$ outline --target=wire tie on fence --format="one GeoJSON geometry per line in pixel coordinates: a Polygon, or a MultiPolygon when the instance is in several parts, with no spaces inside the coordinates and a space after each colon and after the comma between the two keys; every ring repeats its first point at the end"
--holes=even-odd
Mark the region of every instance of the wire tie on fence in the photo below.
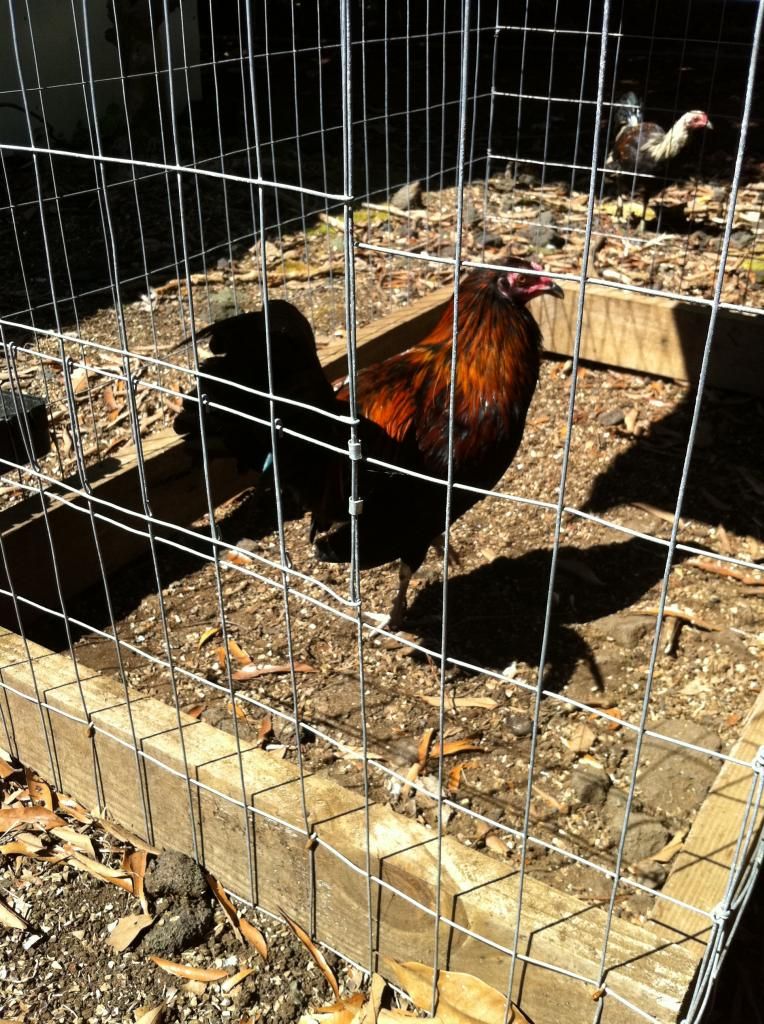
{"type": "Polygon", "coordinates": [[[318,838],[317,834],[313,828],[308,835],[305,843],[304,848],[306,852],[311,852],[317,847],[318,843],[318,838]]]}
{"type": "Polygon", "coordinates": [[[757,754],[752,763],[752,769],[755,774],[762,776],[764,776],[764,745],[759,747],[757,754]]]}
{"type": "Polygon", "coordinates": [[[729,919],[731,913],[730,908],[721,903],[711,911],[711,917],[714,925],[721,926],[729,919]]]}
{"type": "Polygon", "coordinates": [[[364,503],[362,499],[351,499],[348,500],[348,510],[350,516],[359,516],[362,512],[364,503]]]}
{"type": "Polygon", "coordinates": [[[354,441],[350,440],[348,444],[349,457],[351,461],[358,461],[362,459],[361,445],[360,441],[354,441]]]}
{"type": "Polygon", "coordinates": [[[283,422],[281,418],[276,417],[274,420],[274,428],[277,432],[281,432],[283,429],[283,422]]]}

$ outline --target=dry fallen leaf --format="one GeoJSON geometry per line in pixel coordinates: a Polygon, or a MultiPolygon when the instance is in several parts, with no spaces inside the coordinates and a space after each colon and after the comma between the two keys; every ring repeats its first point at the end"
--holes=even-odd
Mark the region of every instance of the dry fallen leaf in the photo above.
{"type": "Polygon", "coordinates": [[[423,768],[427,760],[435,731],[432,727],[424,730],[420,739],[417,751],[417,763],[420,768],[423,768]]]}
{"type": "Polygon", "coordinates": [[[232,902],[217,879],[205,870],[204,874],[209,887],[215,897],[223,910],[226,917],[233,928],[240,942],[244,943],[244,939],[241,933],[238,913],[232,902]]]}
{"type": "Polygon", "coordinates": [[[264,746],[265,744],[273,734],[273,723],[271,714],[265,714],[261,720],[258,728],[257,741],[257,746],[264,746]]]}
{"type": "Polygon", "coordinates": [[[10,928],[14,928],[20,930],[28,930],[30,926],[28,922],[2,900],[0,898],[0,924],[10,928]]]}
{"type": "MultiPolygon", "coordinates": [[[[490,710],[498,706],[498,702],[492,698],[488,697],[475,696],[473,697],[466,697],[446,698],[446,707],[467,708],[481,708],[490,710]]],[[[432,695],[419,694],[420,699],[430,706],[438,708],[440,705],[440,696],[432,695]]]]}
{"type": "Polygon", "coordinates": [[[50,811],[54,811],[55,807],[55,802],[53,794],[49,785],[31,770],[27,768],[25,771],[27,787],[30,797],[35,803],[40,803],[50,811]]]}
{"type": "Polygon", "coordinates": [[[49,831],[65,844],[79,850],[89,857],[95,859],[96,854],[92,842],[89,837],[77,831],[70,826],[66,825],[52,829],[49,831]]]}
{"type": "Polygon", "coordinates": [[[573,729],[568,739],[563,738],[564,745],[570,750],[577,753],[584,753],[590,749],[596,739],[596,735],[593,730],[583,723],[578,723],[573,729]]]}
{"type": "Polygon", "coordinates": [[[73,850],[67,860],[70,865],[78,867],[100,880],[113,884],[133,895],[133,881],[125,871],[119,870],[91,859],[73,850]]]}
{"type": "Polygon", "coordinates": [[[176,977],[204,982],[214,982],[223,980],[229,976],[225,969],[194,967],[171,961],[157,956],[152,955],[148,958],[166,972],[176,977]]]}
{"type": "Polygon", "coordinates": [[[185,710],[185,714],[189,717],[195,719],[199,719],[203,713],[206,709],[206,704],[197,704],[185,710]]]}
{"type": "MultiPolygon", "coordinates": [[[[229,638],[227,642],[228,655],[235,660],[240,666],[248,666],[252,664],[251,659],[247,652],[243,650],[233,638],[229,638]]],[[[215,651],[218,662],[222,667],[225,667],[226,661],[226,650],[225,646],[219,646],[215,651]]]]}
{"type": "Polygon", "coordinates": [[[160,1024],[164,1016],[164,1012],[166,1008],[165,1004],[161,1004],[150,1009],[142,1008],[135,1013],[135,1024],[160,1024]]]}
{"type": "MultiPolygon", "coordinates": [[[[287,662],[276,664],[264,665],[252,663],[246,665],[241,669],[232,674],[232,679],[236,681],[241,681],[255,678],[269,674],[288,674],[290,671],[290,664],[287,662]]],[[[313,673],[317,671],[315,668],[304,662],[298,661],[294,663],[294,671],[297,673],[313,673]]]]}
{"type": "Polygon", "coordinates": [[[0,757],[0,779],[7,779],[21,770],[15,768],[7,761],[4,758],[0,757]]]}
{"type": "MultiPolygon", "coordinates": [[[[473,976],[465,973],[440,970],[438,977],[438,995],[437,1016],[446,1024],[504,1024],[507,1001],[504,995],[473,976]]],[[[433,982],[433,968],[416,962],[400,963],[385,958],[384,962],[401,988],[405,990],[414,1004],[420,1009],[429,1010],[431,1005],[433,982]]],[[[529,1024],[528,1020],[517,1007],[512,1004],[508,1022],[529,1024]]]]}
{"type": "Polygon", "coordinates": [[[208,641],[221,632],[221,627],[217,625],[208,628],[203,631],[197,643],[197,649],[199,649],[207,643],[208,641]]]}
{"type": "Polygon", "coordinates": [[[459,763],[453,766],[449,772],[446,784],[447,791],[452,794],[458,791],[461,781],[464,765],[463,763],[459,763]]]}
{"type": "Polygon", "coordinates": [[[145,894],[144,883],[149,851],[142,849],[126,852],[123,856],[122,868],[133,878],[133,891],[135,896],[140,902],[144,913],[148,913],[148,902],[145,894]]]}
{"type": "Polygon", "coordinates": [[[648,859],[661,863],[668,863],[682,848],[686,834],[686,829],[676,833],[666,845],[648,859]]]}
{"type": "MultiPolygon", "coordinates": [[[[446,741],[442,746],[443,757],[464,752],[480,752],[485,751],[483,747],[471,740],[467,739],[455,739],[457,740],[446,741]]],[[[441,744],[437,744],[430,750],[430,757],[435,758],[440,757],[441,744]]]]}
{"type": "MultiPolygon", "coordinates": [[[[298,1024],[360,1024],[360,1015],[365,999],[363,993],[357,993],[352,996],[329,1006],[320,1007],[305,1014],[300,1017],[298,1024]]],[[[370,1018],[370,1023],[374,1018],[370,1018]]]]}
{"type": "Polygon", "coordinates": [[[123,917],[119,920],[106,941],[107,945],[119,952],[126,950],[140,934],[153,923],[154,919],[153,915],[147,914],[135,914],[123,917]]]}
{"type": "Polygon", "coordinates": [[[493,852],[503,857],[508,855],[509,850],[505,841],[499,836],[490,832],[485,838],[485,846],[493,852]]]}
{"type": "Polygon", "coordinates": [[[240,970],[235,974],[229,977],[221,983],[220,987],[221,993],[228,993],[237,987],[248,976],[254,972],[254,968],[249,967],[240,970]]]}
{"type": "Polygon", "coordinates": [[[268,954],[268,947],[265,938],[260,929],[244,918],[239,918],[239,926],[242,934],[246,940],[261,956],[265,960],[267,960],[268,954]]]}
{"type": "Polygon", "coordinates": [[[0,832],[7,832],[19,825],[37,824],[47,831],[55,827],[63,827],[67,823],[60,817],[45,807],[28,807],[14,806],[0,809],[0,832]]]}
{"type": "Polygon", "coordinates": [[[325,977],[336,997],[339,1002],[340,998],[340,993],[338,984],[335,976],[322,953],[315,945],[303,928],[290,918],[282,908],[279,908],[282,915],[289,927],[306,948],[325,977]]]}

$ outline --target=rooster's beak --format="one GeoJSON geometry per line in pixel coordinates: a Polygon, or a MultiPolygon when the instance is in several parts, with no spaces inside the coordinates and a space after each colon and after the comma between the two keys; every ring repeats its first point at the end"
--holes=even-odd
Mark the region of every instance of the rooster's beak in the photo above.
{"type": "Polygon", "coordinates": [[[557,298],[562,299],[564,298],[564,292],[560,285],[556,282],[552,281],[547,286],[545,290],[547,294],[551,295],[557,298]]]}

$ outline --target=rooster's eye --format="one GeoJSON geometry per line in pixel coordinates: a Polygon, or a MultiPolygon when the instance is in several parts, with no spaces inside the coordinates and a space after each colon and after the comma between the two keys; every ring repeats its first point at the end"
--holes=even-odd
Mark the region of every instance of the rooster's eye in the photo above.
{"type": "Polygon", "coordinates": [[[521,274],[516,276],[515,282],[517,286],[524,287],[529,283],[526,275],[521,274]]]}

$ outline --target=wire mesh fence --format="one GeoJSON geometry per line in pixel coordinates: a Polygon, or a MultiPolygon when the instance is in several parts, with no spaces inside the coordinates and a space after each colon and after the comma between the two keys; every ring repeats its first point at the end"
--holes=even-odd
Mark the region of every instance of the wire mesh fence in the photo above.
{"type": "MultiPolygon", "coordinates": [[[[3,395],[1,544],[4,641],[0,744],[64,788],[73,776],[54,722],[81,725],[92,743],[117,743],[118,777],[92,762],[82,792],[108,808],[129,788],[130,825],[151,841],[183,846],[202,862],[218,856],[205,801],[235,830],[236,870],[222,880],[251,904],[268,907],[268,828],[284,836],[288,882],[275,871],[270,885],[291,894],[310,932],[372,971],[384,955],[481,973],[539,1020],[552,1018],[558,983],[581,1019],[700,1020],[761,864],[761,473],[762,158],[754,130],[761,3],[618,4],[360,3],[9,3],[4,11],[0,115],[3,395]],[[511,453],[484,421],[497,416],[470,330],[490,348],[492,335],[467,321],[475,280],[491,280],[538,322],[553,351],[532,382],[511,453]],[[442,387],[419,394],[412,363],[390,383],[368,366],[437,333],[442,387]],[[375,810],[390,804],[405,823],[400,841],[429,848],[415,885],[388,869],[396,827],[375,810]],[[687,965],[636,982],[628,966],[690,936],[702,937],[687,965]],[[325,887],[334,883],[365,895],[347,942],[327,919],[325,887]],[[424,426],[403,439],[395,410],[409,406],[437,418],[436,461],[425,459],[424,426]],[[512,879],[493,913],[463,911],[461,900],[489,876],[512,879]],[[253,752],[276,765],[274,777],[297,793],[282,806],[253,783],[253,752]],[[40,643],[66,657],[68,697],[51,691],[40,643]],[[331,389],[310,386],[302,322],[285,309],[299,309],[331,389]],[[231,378],[227,336],[203,329],[220,321],[238,325],[243,354],[231,378]],[[161,826],[155,807],[164,784],[182,794],[183,811],[161,826]],[[233,775],[209,774],[200,736],[225,750],[233,775]],[[359,812],[351,838],[331,828],[331,799],[359,812]],[[310,546],[328,523],[344,531],[342,555],[310,546]],[[418,926],[386,933],[386,905],[405,906],[418,926]],[[147,697],[176,754],[155,744],[144,719],[147,697]],[[404,555],[392,622],[381,617],[398,582],[388,563],[404,555]],[[101,717],[107,696],[125,709],[119,726],[101,717]],[[426,534],[422,570],[404,539],[426,534]],[[560,921],[594,911],[575,937],[560,921]],[[634,128],[637,159],[618,154],[634,128]],[[479,471],[494,447],[502,464],[479,471]],[[230,319],[262,308],[259,321],[230,319]],[[484,860],[459,861],[474,846],[484,860]]],[[[514,357],[507,402],[521,407],[515,382],[530,369],[514,357]]]]}

